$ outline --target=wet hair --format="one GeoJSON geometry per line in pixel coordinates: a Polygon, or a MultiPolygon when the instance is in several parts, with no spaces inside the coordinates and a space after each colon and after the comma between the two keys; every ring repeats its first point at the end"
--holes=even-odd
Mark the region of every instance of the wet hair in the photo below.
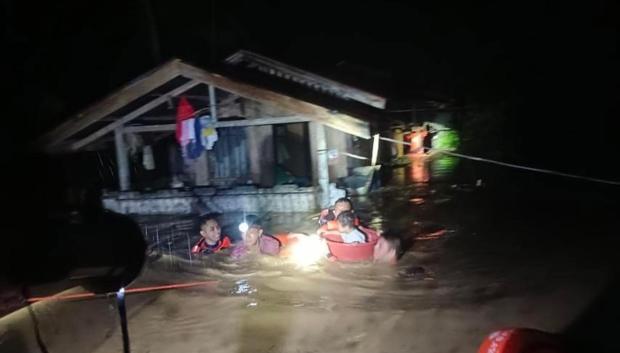
{"type": "Polygon", "coordinates": [[[337,220],[340,225],[344,227],[351,227],[351,228],[355,226],[355,214],[351,211],[343,211],[338,215],[337,220]]]}
{"type": "Polygon", "coordinates": [[[346,197],[344,197],[337,199],[334,203],[334,205],[344,202],[349,204],[351,210],[353,209],[353,205],[351,200],[350,199],[346,197]]]}
{"type": "Polygon", "coordinates": [[[248,228],[256,228],[261,229],[262,227],[261,223],[258,216],[252,215],[248,215],[246,216],[245,216],[243,221],[248,225],[248,228]]]}
{"type": "Polygon", "coordinates": [[[249,215],[245,217],[245,221],[248,226],[248,231],[252,229],[256,229],[257,231],[261,231],[263,228],[258,216],[253,215],[249,215]]]}
{"type": "Polygon", "coordinates": [[[383,237],[388,244],[389,244],[390,248],[395,250],[395,253],[398,259],[402,254],[402,248],[401,239],[395,236],[385,235],[383,235],[383,237]]]}
{"type": "Polygon", "coordinates": [[[257,223],[253,223],[248,226],[248,230],[251,229],[255,229],[259,230],[263,229],[261,225],[257,223]]]}
{"type": "Polygon", "coordinates": [[[218,219],[219,214],[215,213],[210,213],[200,217],[199,224],[200,227],[204,226],[207,222],[212,220],[219,223],[217,217],[218,219]]]}

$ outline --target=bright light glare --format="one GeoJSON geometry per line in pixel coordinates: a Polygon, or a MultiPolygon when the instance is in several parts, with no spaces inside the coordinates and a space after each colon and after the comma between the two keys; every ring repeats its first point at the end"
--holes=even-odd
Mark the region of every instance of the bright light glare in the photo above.
{"type": "Polygon", "coordinates": [[[299,267],[307,267],[316,263],[328,255],[329,251],[324,239],[315,234],[310,235],[299,235],[296,242],[289,245],[291,248],[291,258],[299,267]]]}
{"type": "Polygon", "coordinates": [[[238,229],[243,233],[245,233],[248,229],[249,227],[247,223],[246,222],[242,222],[239,226],[238,229]]]}

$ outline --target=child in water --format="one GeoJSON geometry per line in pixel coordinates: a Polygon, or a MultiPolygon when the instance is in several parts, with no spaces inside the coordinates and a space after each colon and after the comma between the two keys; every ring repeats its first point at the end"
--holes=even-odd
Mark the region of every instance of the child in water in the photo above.
{"type": "Polygon", "coordinates": [[[343,211],[338,215],[337,220],[340,234],[342,239],[344,243],[366,243],[366,235],[361,231],[357,227],[355,223],[356,218],[355,214],[351,211],[343,211]]]}

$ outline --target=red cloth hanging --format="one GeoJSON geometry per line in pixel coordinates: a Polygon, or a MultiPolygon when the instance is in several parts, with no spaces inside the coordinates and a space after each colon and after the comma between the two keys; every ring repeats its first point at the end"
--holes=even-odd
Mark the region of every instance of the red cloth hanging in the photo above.
{"type": "Polygon", "coordinates": [[[183,133],[183,121],[190,118],[194,116],[195,112],[194,109],[185,96],[181,96],[177,109],[176,120],[176,138],[178,143],[181,144],[183,133]]]}

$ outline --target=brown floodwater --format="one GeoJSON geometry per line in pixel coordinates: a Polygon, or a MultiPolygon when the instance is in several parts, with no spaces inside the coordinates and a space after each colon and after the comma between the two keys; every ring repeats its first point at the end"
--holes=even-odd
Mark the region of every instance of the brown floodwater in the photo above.
{"type": "MultiPolygon", "coordinates": [[[[252,257],[239,262],[220,254],[199,259],[188,257],[187,244],[196,240],[192,219],[149,218],[140,220],[152,244],[149,262],[133,286],[212,281],[209,285],[167,291],[128,295],[127,302],[132,353],[177,352],[257,353],[262,352],[329,352],[392,353],[475,352],[485,335],[501,327],[529,327],[586,339],[591,325],[618,326],[617,319],[606,318],[604,313],[618,313],[617,308],[594,310],[605,298],[614,287],[617,273],[618,223],[615,201],[606,199],[606,195],[536,189],[490,187],[448,183],[412,184],[408,181],[353,200],[363,220],[371,226],[400,237],[408,247],[396,267],[363,263],[350,264],[322,261],[310,267],[300,267],[285,258],[252,257]],[[440,228],[446,231],[437,237],[425,236],[440,228]],[[411,271],[422,266],[424,273],[411,271]]],[[[70,302],[43,302],[0,319],[0,352],[41,352],[41,344],[50,352],[123,352],[114,297],[70,302]]],[[[310,214],[262,214],[265,227],[273,233],[285,231],[312,232],[317,224],[310,214]]],[[[240,215],[223,215],[224,230],[233,234],[240,215]]]]}

